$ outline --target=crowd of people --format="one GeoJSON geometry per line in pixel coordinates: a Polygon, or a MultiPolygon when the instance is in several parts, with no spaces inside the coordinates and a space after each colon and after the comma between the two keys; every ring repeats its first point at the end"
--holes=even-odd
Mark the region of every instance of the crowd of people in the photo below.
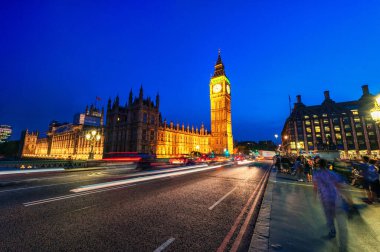
{"type": "MultiPolygon", "coordinates": [[[[319,196],[326,218],[329,230],[328,237],[330,238],[334,238],[336,234],[334,223],[336,207],[336,200],[339,196],[344,201],[347,206],[347,211],[352,211],[354,207],[351,197],[347,190],[341,190],[349,185],[343,176],[334,170],[333,164],[318,156],[313,157],[297,156],[276,156],[274,159],[274,165],[279,172],[287,173],[297,177],[295,178],[300,182],[306,182],[313,183],[315,197],[319,196]]],[[[357,179],[361,179],[366,194],[363,200],[366,204],[371,204],[380,202],[380,187],[379,178],[380,172],[376,161],[365,156],[355,164],[356,168],[352,168],[353,177],[352,178],[351,185],[353,185],[357,179]]]]}

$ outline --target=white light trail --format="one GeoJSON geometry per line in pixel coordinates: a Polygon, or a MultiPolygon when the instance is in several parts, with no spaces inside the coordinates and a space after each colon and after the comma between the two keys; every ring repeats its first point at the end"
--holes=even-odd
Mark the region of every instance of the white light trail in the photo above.
{"type": "Polygon", "coordinates": [[[123,180],[108,182],[83,186],[80,187],[75,189],[69,190],[72,192],[76,192],[75,193],[92,190],[96,190],[98,189],[117,186],[141,182],[158,179],[163,178],[176,176],[188,174],[197,172],[204,171],[221,167],[221,165],[216,165],[218,166],[210,166],[199,168],[193,168],[189,170],[160,174],[149,176],[134,178],[123,180]]]}

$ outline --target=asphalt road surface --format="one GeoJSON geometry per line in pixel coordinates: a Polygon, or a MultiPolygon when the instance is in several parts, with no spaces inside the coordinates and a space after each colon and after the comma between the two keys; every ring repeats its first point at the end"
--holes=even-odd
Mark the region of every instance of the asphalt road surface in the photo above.
{"type": "Polygon", "coordinates": [[[0,251],[217,251],[230,250],[236,242],[241,252],[249,242],[252,230],[252,222],[246,229],[242,228],[251,208],[261,182],[268,169],[268,164],[259,166],[254,163],[249,165],[232,166],[190,167],[142,172],[123,168],[92,171],[5,175],[0,176],[0,240],[0,251]],[[239,242],[239,232],[243,234],[239,242]]]}

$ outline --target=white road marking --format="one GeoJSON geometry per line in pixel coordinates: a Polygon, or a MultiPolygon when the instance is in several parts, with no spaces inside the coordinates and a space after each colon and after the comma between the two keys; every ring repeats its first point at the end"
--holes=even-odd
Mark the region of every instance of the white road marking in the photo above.
{"type": "Polygon", "coordinates": [[[154,252],[160,252],[162,251],[167,247],[173,242],[174,242],[175,238],[172,237],[169,239],[164,243],[156,249],[155,248],[154,252]]]}
{"type": "Polygon", "coordinates": [[[91,205],[93,206],[89,206],[74,210],[69,212],[70,213],[71,213],[84,210],[90,208],[91,208],[97,205],[91,205]]]}
{"type": "Polygon", "coordinates": [[[101,189],[102,188],[112,187],[117,186],[134,183],[141,182],[158,179],[160,178],[171,177],[187,174],[202,171],[213,169],[222,167],[220,166],[222,165],[219,165],[215,166],[211,166],[194,169],[182,171],[167,173],[149,176],[133,178],[130,179],[114,181],[96,184],[84,186],[82,186],[78,188],[70,190],[72,192],[76,192],[76,193],[85,191],[101,189]]]}
{"type": "Polygon", "coordinates": [[[239,187],[234,187],[233,189],[226,194],[216,202],[210,207],[207,209],[211,210],[215,207],[226,198],[234,191],[239,187]]]}

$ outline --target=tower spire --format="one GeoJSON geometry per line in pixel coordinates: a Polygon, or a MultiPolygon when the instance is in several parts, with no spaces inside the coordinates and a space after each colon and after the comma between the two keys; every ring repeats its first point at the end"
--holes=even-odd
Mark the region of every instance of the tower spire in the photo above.
{"type": "Polygon", "coordinates": [[[217,77],[220,76],[225,75],[224,66],[224,65],[221,58],[221,51],[222,50],[218,49],[218,57],[216,63],[214,67],[215,68],[214,72],[213,77],[217,77]]]}

